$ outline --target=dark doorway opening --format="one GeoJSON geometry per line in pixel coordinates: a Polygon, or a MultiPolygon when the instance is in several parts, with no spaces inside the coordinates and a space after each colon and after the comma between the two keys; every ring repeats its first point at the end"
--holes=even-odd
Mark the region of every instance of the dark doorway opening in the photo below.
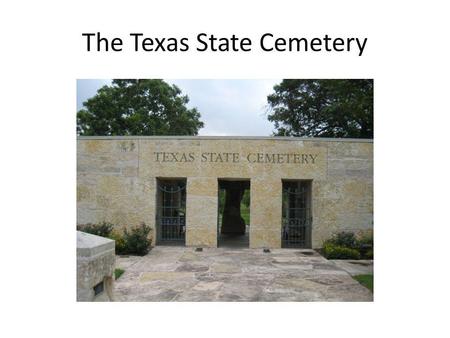
{"type": "Polygon", "coordinates": [[[250,180],[246,179],[219,179],[218,184],[219,189],[218,194],[218,247],[249,248],[250,207],[250,180]]]}
{"type": "Polygon", "coordinates": [[[312,211],[311,208],[311,193],[312,181],[308,180],[283,180],[282,185],[283,189],[282,194],[282,248],[311,248],[312,211]]]}
{"type": "Polygon", "coordinates": [[[185,245],[186,219],[186,179],[167,179],[157,178],[157,210],[156,214],[157,234],[158,244],[165,245],[185,245]]]}

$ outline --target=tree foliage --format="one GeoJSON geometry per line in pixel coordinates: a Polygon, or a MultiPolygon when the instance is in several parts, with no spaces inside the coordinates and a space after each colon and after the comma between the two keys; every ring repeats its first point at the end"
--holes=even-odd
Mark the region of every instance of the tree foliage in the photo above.
{"type": "Polygon", "coordinates": [[[275,123],[275,135],[284,136],[329,137],[358,138],[373,138],[373,80],[367,79],[331,80],[306,80],[292,79],[283,81],[274,87],[274,93],[268,96],[269,111],[268,120],[275,123]]]}
{"type": "Polygon", "coordinates": [[[94,136],[133,135],[197,135],[199,130],[204,125],[196,108],[188,109],[186,105],[190,99],[176,86],[168,84],[162,80],[121,80],[113,80],[111,85],[100,88],[95,96],[83,103],[84,108],[77,112],[77,131],[79,135],[94,136]]]}

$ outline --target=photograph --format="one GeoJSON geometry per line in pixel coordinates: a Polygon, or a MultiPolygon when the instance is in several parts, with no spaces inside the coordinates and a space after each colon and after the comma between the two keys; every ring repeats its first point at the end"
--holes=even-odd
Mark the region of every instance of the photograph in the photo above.
{"type": "Polygon", "coordinates": [[[2,332],[5,337],[163,337],[204,338],[307,336],[334,338],[402,336],[449,337],[446,308],[450,301],[447,288],[450,227],[446,225],[450,170],[447,102],[450,75],[449,10],[444,0],[418,1],[257,1],[95,1],[21,1],[0,3],[2,34],[1,90],[2,203],[2,332]]]}
{"type": "Polygon", "coordinates": [[[374,144],[373,79],[111,79],[77,79],[76,135],[76,226],[77,248],[76,297],[78,302],[106,301],[123,302],[372,302],[374,291],[374,219],[373,148],[374,144]]]}

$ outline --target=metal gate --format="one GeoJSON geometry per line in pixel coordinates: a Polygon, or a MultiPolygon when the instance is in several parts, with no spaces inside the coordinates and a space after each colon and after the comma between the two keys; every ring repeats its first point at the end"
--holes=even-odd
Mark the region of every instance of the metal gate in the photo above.
{"type": "Polygon", "coordinates": [[[311,181],[283,181],[282,210],[282,248],[311,248],[311,229],[312,225],[311,202],[311,181]]]}
{"type": "Polygon", "coordinates": [[[185,218],[186,204],[186,180],[168,180],[158,179],[157,184],[157,224],[158,242],[165,244],[184,244],[185,240],[186,224],[185,218]]]}

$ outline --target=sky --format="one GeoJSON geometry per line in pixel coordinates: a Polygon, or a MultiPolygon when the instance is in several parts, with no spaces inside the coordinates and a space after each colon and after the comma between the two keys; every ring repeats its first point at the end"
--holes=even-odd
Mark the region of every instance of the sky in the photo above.
{"type": "MultiPolygon", "coordinates": [[[[267,95],[273,92],[273,86],[281,81],[281,79],[269,80],[184,80],[164,80],[168,83],[177,85],[190,99],[189,108],[196,107],[201,114],[201,119],[206,126],[199,131],[199,135],[208,136],[268,136],[273,134],[273,124],[267,120],[267,95]]],[[[111,80],[78,79],[77,84],[77,111],[82,108],[82,103],[87,99],[95,95],[100,87],[110,84],[111,80]]]]}

